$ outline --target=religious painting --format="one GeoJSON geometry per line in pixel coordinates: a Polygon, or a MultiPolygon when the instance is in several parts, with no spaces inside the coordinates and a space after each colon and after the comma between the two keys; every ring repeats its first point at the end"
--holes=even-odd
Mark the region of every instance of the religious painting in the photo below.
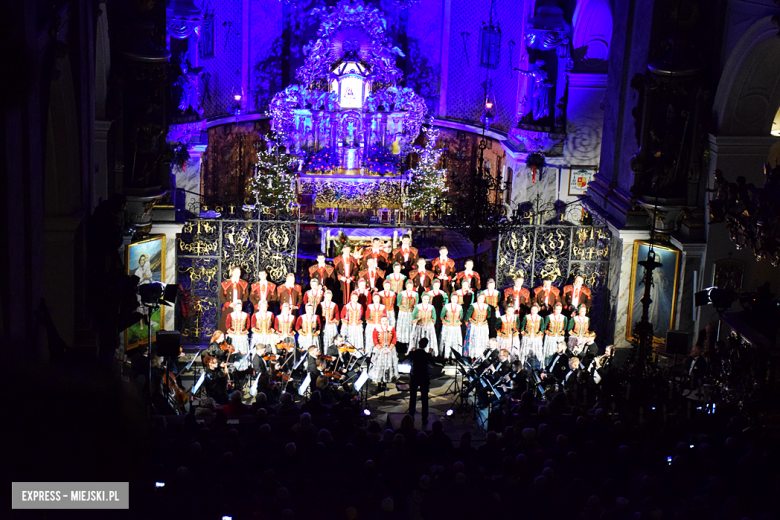
{"type": "Polygon", "coordinates": [[[742,287],[742,283],[744,267],[743,262],[737,260],[727,259],[714,262],[712,286],[736,292],[740,291],[742,287]]]}
{"type": "Polygon", "coordinates": [[[568,196],[585,195],[587,188],[587,186],[597,171],[597,166],[570,166],[569,171],[568,196]]]}
{"type": "MultiPolygon", "coordinates": [[[[668,331],[674,328],[674,315],[677,292],[677,284],[679,267],[680,251],[667,245],[652,244],[656,261],[663,265],[653,270],[650,294],[651,302],[648,318],[653,326],[654,345],[664,342],[668,331]]],[[[643,308],[641,300],[645,290],[644,281],[645,269],[637,262],[646,260],[651,246],[649,241],[635,241],[629,290],[627,334],[626,339],[631,341],[635,325],[641,320],[643,308]]]]}
{"type": "MultiPolygon", "coordinates": [[[[139,279],[138,286],[154,282],[163,282],[165,278],[165,265],[166,239],[165,235],[155,235],[145,240],[133,243],[127,246],[125,257],[127,275],[136,275],[139,279]]],[[[145,318],[125,329],[125,350],[127,351],[148,343],[149,330],[145,318]]],[[[152,313],[151,320],[152,340],[154,340],[157,331],[164,330],[164,305],[152,313]]],[[[141,302],[139,294],[137,295],[138,303],[137,311],[147,317],[148,310],[141,302]]]]}

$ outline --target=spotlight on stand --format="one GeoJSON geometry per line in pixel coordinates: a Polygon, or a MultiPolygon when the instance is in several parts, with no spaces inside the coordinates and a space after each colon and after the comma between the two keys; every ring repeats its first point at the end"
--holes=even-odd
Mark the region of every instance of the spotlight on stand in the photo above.
{"type": "Polygon", "coordinates": [[[158,282],[147,283],[138,287],[138,294],[140,295],[142,303],[149,306],[158,305],[166,305],[171,306],[176,302],[177,292],[177,286],[173,284],[165,284],[158,282]]]}
{"type": "Polygon", "coordinates": [[[446,416],[449,417],[453,415],[454,414],[454,410],[452,409],[448,409],[446,412],[446,416]]]}
{"type": "Polygon", "coordinates": [[[370,409],[366,408],[363,411],[363,415],[366,416],[370,416],[371,414],[371,413],[370,409]]]}

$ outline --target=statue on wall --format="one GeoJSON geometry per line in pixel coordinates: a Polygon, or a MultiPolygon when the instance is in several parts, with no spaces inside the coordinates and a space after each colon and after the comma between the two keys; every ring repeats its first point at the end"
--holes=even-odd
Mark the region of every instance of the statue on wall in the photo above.
{"type": "Polygon", "coordinates": [[[181,74],[174,85],[182,90],[179,96],[178,109],[185,114],[189,109],[201,116],[202,116],[204,111],[201,105],[201,83],[200,78],[204,67],[199,67],[193,68],[188,57],[188,53],[185,52],[180,55],[179,66],[181,70],[181,74]]]}
{"type": "Polygon", "coordinates": [[[534,82],[532,96],[534,100],[533,111],[533,119],[538,120],[549,116],[549,101],[550,97],[549,92],[553,85],[549,82],[547,73],[543,68],[546,64],[544,60],[540,59],[531,64],[531,70],[526,70],[516,69],[522,74],[533,77],[534,82]]]}

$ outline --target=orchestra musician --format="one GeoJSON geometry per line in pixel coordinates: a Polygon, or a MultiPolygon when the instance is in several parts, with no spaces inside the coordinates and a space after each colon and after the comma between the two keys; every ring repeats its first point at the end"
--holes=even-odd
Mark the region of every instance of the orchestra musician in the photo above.
{"type": "Polygon", "coordinates": [[[300,306],[302,305],[302,291],[300,285],[295,283],[295,275],[292,273],[287,273],[285,284],[277,287],[277,300],[280,305],[288,304],[290,308],[291,313],[296,316],[298,315],[300,306]]]}
{"type": "Polygon", "coordinates": [[[429,290],[432,284],[432,280],[434,277],[434,273],[426,269],[426,260],[423,258],[418,258],[417,263],[417,268],[409,273],[409,277],[414,283],[415,290],[421,295],[429,290]]]}
{"type": "Polygon", "coordinates": [[[439,250],[440,256],[432,262],[431,270],[436,278],[441,281],[441,290],[448,294],[451,292],[451,282],[455,275],[455,262],[451,259],[448,258],[448,250],[446,246],[442,246],[439,250]]]}
{"type": "Polygon", "coordinates": [[[398,358],[395,346],[397,341],[396,333],[394,328],[390,326],[387,316],[383,316],[378,327],[374,329],[372,338],[373,348],[373,353],[369,373],[369,377],[379,386],[380,390],[386,387],[386,383],[395,380],[398,376],[398,358]]]}
{"type": "Polygon", "coordinates": [[[364,347],[363,322],[363,308],[358,299],[358,293],[356,291],[352,293],[350,302],[343,306],[341,312],[341,334],[345,340],[356,348],[362,351],[364,347]]]}
{"type": "Polygon", "coordinates": [[[404,235],[401,240],[402,243],[400,247],[393,252],[393,261],[401,265],[401,271],[406,275],[408,275],[417,263],[418,259],[418,250],[410,245],[411,243],[411,237],[407,235],[404,235]]]}
{"type": "Polygon", "coordinates": [[[340,317],[338,305],[332,301],[333,295],[332,291],[328,290],[324,293],[323,301],[320,303],[319,314],[322,319],[323,325],[323,345],[329,345],[332,343],[333,339],[338,333],[338,328],[340,317]]]}
{"type": "Polygon", "coordinates": [[[427,338],[430,345],[436,356],[440,354],[438,351],[438,345],[435,327],[436,316],[435,315],[435,309],[430,303],[430,298],[427,293],[422,295],[422,303],[416,305],[412,314],[412,321],[413,327],[411,343],[417,345],[422,338],[427,338]]]}
{"type": "Polygon", "coordinates": [[[307,371],[311,377],[311,383],[312,385],[316,383],[317,379],[323,372],[320,368],[317,363],[319,358],[322,354],[318,347],[314,345],[308,347],[307,354],[307,358],[306,363],[307,371]]]}
{"type": "Polygon", "coordinates": [[[343,302],[343,304],[349,304],[352,292],[356,287],[355,283],[358,273],[358,263],[352,255],[350,245],[343,245],[342,254],[334,258],[334,265],[339,282],[340,280],[343,302]]]}
{"type": "Polygon", "coordinates": [[[276,292],[277,286],[271,282],[267,280],[267,271],[261,268],[258,272],[258,281],[252,284],[249,298],[254,306],[255,310],[259,310],[259,303],[264,300],[267,304],[266,308],[269,309],[276,302],[276,292]]]}
{"type": "Polygon", "coordinates": [[[539,305],[539,312],[542,316],[546,316],[551,313],[556,303],[560,302],[560,290],[556,287],[552,287],[552,278],[548,277],[543,280],[543,285],[534,289],[533,301],[539,305]]]}
{"type": "Polygon", "coordinates": [[[366,354],[371,356],[374,343],[374,330],[380,326],[382,318],[386,318],[387,314],[385,306],[381,302],[381,298],[377,292],[372,295],[372,303],[367,306],[365,314],[365,321],[366,325],[365,330],[365,336],[366,354]]]}
{"type": "Polygon", "coordinates": [[[580,275],[575,276],[573,285],[566,285],[563,289],[563,294],[562,299],[566,312],[570,316],[576,312],[580,304],[584,304],[589,313],[592,301],[590,289],[584,286],[584,277],[580,275]]]}
{"type": "MultiPolygon", "coordinates": [[[[225,334],[220,330],[216,330],[212,335],[209,346],[203,352],[204,357],[207,356],[211,356],[215,358],[220,362],[227,362],[229,354],[230,352],[220,347],[227,346],[225,334]]],[[[204,367],[206,364],[204,360],[204,367]]]]}
{"type": "Polygon", "coordinates": [[[260,375],[269,373],[271,361],[267,361],[264,359],[267,349],[265,345],[258,343],[253,350],[251,355],[250,366],[252,367],[253,377],[256,377],[260,375]]]}
{"type": "Polygon", "coordinates": [[[522,274],[515,276],[514,282],[514,286],[504,290],[504,306],[513,305],[518,315],[523,316],[528,312],[531,298],[529,289],[523,287],[524,279],[522,274]]]}
{"type": "Polygon", "coordinates": [[[542,370],[540,374],[540,378],[547,383],[558,384],[562,383],[569,370],[569,360],[572,355],[568,349],[565,342],[559,341],[556,345],[556,350],[551,359],[542,370]]]}
{"type": "Polygon", "coordinates": [[[220,301],[222,305],[220,310],[222,310],[219,329],[227,333],[227,316],[232,313],[234,309],[233,304],[238,301],[242,303],[246,302],[249,297],[249,287],[248,283],[240,278],[242,269],[238,266],[234,266],[231,270],[231,278],[222,282],[220,288],[218,295],[220,301]]]}
{"type": "Polygon", "coordinates": [[[205,386],[207,395],[212,398],[216,402],[223,405],[228,403],[227,382],[228,378],[226,364],[220,361],[215,357],[206,355],[203,359],[205,376],[204,386],[205,386]]]}
{"type": "Polygon", "coordinates": [[[312,280],[317,280],[318,283],[323,290],[335,290],[336,280],[336,271],[333,266],[326,264],[326,257],[324,253],[318,253],[317,258],[317,263],[309,267],[310,285],[312,280]]]}
{"type": "MultiPolygon", "coordinates": [[[[511,373],[510,351],[504,349],[499,349],[498,362],[493,364],[485,370],[483,377],[494,385],[500,380],[511,373]]],[[[483,386],[477,390],[477,407],[484,410],[488,405],[488,389],[483,386]]]]}
{"type": "Polygon", "coordinates": [[[470,259],[467,259],[464,264],[464,271],[461,271],[456,274],[456,280],[454,285],[457,287],[462,287],[463,281],[468,281],[471,288],[475,291],[479,291],[481,288],[481,281],[479,273],[473,271],[474,261],[470,259]]]}

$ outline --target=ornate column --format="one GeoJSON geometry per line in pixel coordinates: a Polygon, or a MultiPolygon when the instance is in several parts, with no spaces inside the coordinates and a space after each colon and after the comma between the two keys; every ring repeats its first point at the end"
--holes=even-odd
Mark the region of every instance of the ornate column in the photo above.
{"type": "Polygon", "coordinates": [[[704,254],[707,247],[707,243],[696,243],[682,241],[672,236],[671,241],[673,246],[681,250],[681,264],[677,288],[677,299],[675,306],[674,321],[675,325],[674,330],[689,333],[690,347],[695,342],[698,331],[698,323],[694,316],[693,294],[702,287],[707,287],[701,284],[703,269],[704,254]],[[694,271],[698,278],[694,281],[694,271]],[[698,286],[693,286],[695,281],[698,286]]]}

